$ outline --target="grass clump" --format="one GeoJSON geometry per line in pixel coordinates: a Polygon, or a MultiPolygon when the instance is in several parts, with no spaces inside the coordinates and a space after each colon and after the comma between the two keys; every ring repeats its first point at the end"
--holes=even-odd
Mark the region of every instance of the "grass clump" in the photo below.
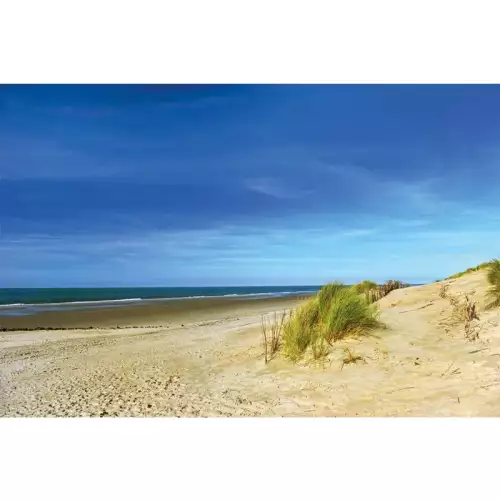
{"type": "Polygon", "coordinates": [[[354,288],[358,294],[364,294],[368,302],[373,302],[371,299],[376,291],[379,287],[376,283],[370,280],[366,280],[354,285],[354,288]]]}
{"type": "Polygon", "coordinates": [[[283,348],[285,356],[294,361],[298,360],[303,354],[313,341],[316,341],[318,337],[318,317],[319,303],[317,297],[312,297],[296,310],[291,313],[283,329],[283,348]]]}
{"type": "Polygon", "coordinates": [[[487,274],[487,279],[490,285],[490,287],[487,294],[491,301],[487,306],[487,309],[491,309],[500,306],[500,259],[495,259],[490,262],[487,274]]]}
{"type": "Polygon", "coordinates": [[[267,323],[265,316],[262,316],[261,321],[261,331],[263,339],[265,364],[267,364],[275,355],[281,347],[281,343],[283,328],[286,318],[286,312],[282,313],[279,318],[275,311],[273,320],[267,323]]]}
{"type": "Polygon", "coordinates": [[[375,289],[379,286],[374,282],[370,280],[365,280],[355,285],[354,286],[358,294],[359,293],[365,293],[369,290],[375,289]]]}
{"type": "Polygon", "coordinates": [[[319,294],[321,330],[325,340],[329,343],[337,341],[348,335],[356,334],[364,332],[379,326],[376,309],[368,304],[364,297],[358,295],[352,289],[340,287],[336,284],[325,286],[319,294]]]}
{"type": "Polygon", "coordinates": [[[305,352],[308,347],[312,346],[314,358],[327,355],[327,346],[349,335],[360,335],[380,326],[376,307],[368,303],[364,295],[359,294],[355,287],[347,287],[340,283],[336,282],[325,285],[316,296],[310,299],[295,311],[284,325],[283,332],[283,340],[284,354],[292,360],[298,360],[305,352]]]}
{"type": "Polygon", "coordinates": [[[329,345],[323,337],[318,335],[311,341],[311,350],[314,361],[322,360],[326,359],[330,351],[329,345]]]}

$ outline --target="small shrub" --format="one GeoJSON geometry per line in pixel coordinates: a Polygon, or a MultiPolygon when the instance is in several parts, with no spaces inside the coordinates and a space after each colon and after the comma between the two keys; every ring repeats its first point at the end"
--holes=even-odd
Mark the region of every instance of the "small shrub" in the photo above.
{"type": "Polygon", "coordinates": [[[491,301],[487,306],[487,309],[495,308],[500,306],[500,259],[495,259],[490,262],[487,274],[487,279],[490,285],[490,287],[487,294],[491,301]]]}

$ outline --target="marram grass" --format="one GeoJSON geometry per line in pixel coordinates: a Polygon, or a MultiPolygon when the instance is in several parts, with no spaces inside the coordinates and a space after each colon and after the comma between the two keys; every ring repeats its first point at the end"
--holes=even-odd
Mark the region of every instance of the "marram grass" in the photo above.
{"type": "Polygon", "coordinates": [[[358,293],[356,287],[347,287],[340,283],[336,282],[325,285],[314,298],[313,297],[293,312],[283,328],[283,349],[284,355],[295,361],[301,358],[310,345],[316,358],[318,354],[318,346],[321,346],[321,352],[326,354],[325,343],[329,345],[347,336],[362,335],[382,325],[378,319],[378,310],[375,305],[369,304],[365,296],[358,293]]]}
{"type": "Polygon", "coordinates": [[[370,280],[365,280],[355,285],[354,285],[358,293],[366,293],[370,290],[372,290],[378,288],[378,284],[370,280]]]}
{"type": "Polygon", "coordinates": [[[500,306],[500,259],[495,259],[490,262],[487,273],[487,279],[490,285],[490,287],[487,294],[491,301],[487,306],[488,310],[489,309],[495,308],[500,306]]]}

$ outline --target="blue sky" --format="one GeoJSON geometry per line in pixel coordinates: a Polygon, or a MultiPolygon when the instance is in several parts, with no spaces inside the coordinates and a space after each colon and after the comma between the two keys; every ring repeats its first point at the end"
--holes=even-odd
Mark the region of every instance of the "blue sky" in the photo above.
{"type": "Polygon", "coordinates": [[[380,280],[396,278],[417,282],[434,280],[499,255],[500,247],[500,86],[404,86],[202,86],[20,86],[0,86],[0,286],[163,286],[319,284],[336,278],[350,283],[365,278],[380,280]]]}

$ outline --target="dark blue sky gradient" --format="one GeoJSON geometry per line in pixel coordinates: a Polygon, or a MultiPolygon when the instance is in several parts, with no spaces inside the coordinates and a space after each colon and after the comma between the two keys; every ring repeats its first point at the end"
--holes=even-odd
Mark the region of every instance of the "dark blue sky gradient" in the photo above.
{"type": "Polygon", "coordinates": [[[294,86],[178,85],[0,86],[0,286],[79,286],[315,284],[338,278],[347,281],[396,278],[418,281],[435,279],[499,254],[498,186],[500,174],[500,86],[294,86]]]}

